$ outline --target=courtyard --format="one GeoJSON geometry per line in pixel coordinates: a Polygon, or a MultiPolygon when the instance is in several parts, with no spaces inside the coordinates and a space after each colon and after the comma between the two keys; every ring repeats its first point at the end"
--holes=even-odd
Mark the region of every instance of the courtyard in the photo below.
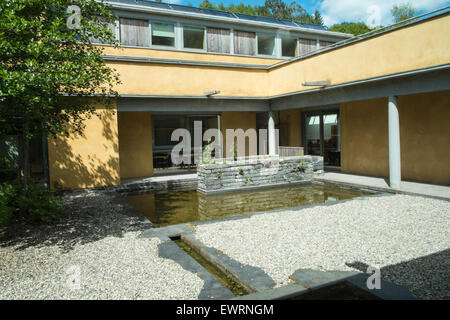
{"type": "Polygon", "coordinates": [[[167,237],[177,228],[189,234],[207,248],[218,252],[229,260],[263,276],[273,289],[292,284],[291,276],[297,269],[309,269],[323,271],[355,271],[365,273],[368,266],[380,267],[382,279],[406,288],[418,299],[448,299],[450,291],[449,271],[450,265],[450,205],[448,201],[426,197],[385,193],[320,204],[248,214],[229,218],[156,228],[124,199],[121,194],[113,190],[85,190],[68,192],[63,195],[64,211],[61,220],[54,224],[30,224],[18,218],[1,230],[0,265],[0,299],[231,299],[234,295],[167,237]],[[79,277],[73,283],[74,274],[79,277]]]}

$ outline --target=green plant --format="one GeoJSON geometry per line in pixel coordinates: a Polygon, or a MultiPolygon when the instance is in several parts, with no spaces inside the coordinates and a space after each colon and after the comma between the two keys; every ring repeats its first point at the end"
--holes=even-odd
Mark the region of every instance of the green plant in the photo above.
{"type": "Polygon", "coordinates": [[[305,170],[305,165],[304,160],[300,160],[298,164],[297,165],[297,170],[301,172],[304,172],[305,170]]]}
{"type": "Polygon", "coordinates": [[[244,175],[244,171],[242,167],[240,167],[238,168],[238,172],[240,175],[244,175]]]}
{"type": "Polygon", "coordinates": [[[0,185],[0,226],[5,224],[11,217],[15,211],[25,214],[37,221],[50,222],[57,219],[62,207],[59,200],[52,191],[35,186],[27,186],[26,196],[21,193],[19,187],[7,183],[0,185]]]}
{"type": "Polygon", "coordinates": [[[12,217],[14,210],[13,203],[18,194],[17,191],[12,185],[8,184],[4,184],[0,185],[0,227],[7,223],[8,220],[12,217]]]}
{"type": "Polygon", "coordinates": [[[113,45],[118,44],[109,25],[115,25],[116,18],[110,6],[103,1],[78,0],[73,2],[65,0],[43,0],[35,1],[9,0],[0,2],[0,138],[11,135],[18,135],[21,159],[17,176],[21,184],[22,194],[26,194],[30,168],[29,160],[30,147],[29,143],[30,139],[44,135],[65,135],[73,133],[82,133],[85,126],[85,120],[95,115],[101,118],[103,112],[98,109],[99,104],[112,109],[114,100],[118,95],[114,88],[120,83],[119,73],[108,65],[102,56],[104,49],[94,44],[98,42],[113,45]],[[76,4],[76,10],[69,4],[76,4]],[[77,10],[81,15],[74,14],[77,10]]]}
{"type": "Polygon", "coordinates": [[[36,220],[46,222],[50,222],[58,219],[58,215],[62,210],[62,206],[59,200],[55,195],[54,192],[44,189],[37,187],[30,187],[29,185],[26,196],[21,196],[17,198],[18,200],[16,204],[20,211],[27,214],[32,218],[36,220]]]}

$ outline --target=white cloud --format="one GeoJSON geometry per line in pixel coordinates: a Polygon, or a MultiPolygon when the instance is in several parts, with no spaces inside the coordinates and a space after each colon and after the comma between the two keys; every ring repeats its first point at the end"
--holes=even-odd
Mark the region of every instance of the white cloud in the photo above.
{"type": "Polygon", "coordinates": [[[414,8],[420,11],[430,11],[450,4],[450,0],[377,0],[322,0],[320,4],[320,11],[324,19],[324,24],[330,26],[333,24],[346,21],[351,22],[357,22],[361,21],[369,24],[374,22],[378,22],[382,25],[388,25],[393,23],[390,11],[394,4],[400,4],[410,2],[414,8]]]}

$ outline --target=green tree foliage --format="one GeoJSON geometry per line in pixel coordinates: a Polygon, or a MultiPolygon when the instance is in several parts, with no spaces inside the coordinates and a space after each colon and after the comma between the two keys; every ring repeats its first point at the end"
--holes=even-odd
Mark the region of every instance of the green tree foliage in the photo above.
{"type": "Polygon", "coordinates": [[[216,6],[208,0],[203,0],[199,5],[200,8],[216,9],[219,10],[232,12],[252,15],[259,16],[265,16],[280,19],[294,20],[295,21],[305,23],[309,23],[323,25],[323,19],[320,13],[316,11],[311,15],[299,4],[293,1],[289,4],[281,0],[266,0],[264,6],[254,5],[246,5],[241,2],[237,5],[232,3],[226,6],[222,3],[216,6]]]}
{"type": "Polygon", "coordinates": [[[101,56],[103,50],[91,43],[94,38],[106,43],[115,44],[114,35],[106,24],[116,21],[112,12],[104,3],[91,0],[9,0],[0,2],[0,139],[8,135],[19,135],[21,153],[22,157],[20,174],[23,192],[26,192],[28,169],[28,141],[34,137],[43,134],[50,134],[54,135],[68,133],[67,124],[76,132],[83,131],[83,121],[95,114],[95,105],[100,102],[108,105],[110,98],[118,95],[112,88],[119,82],[118,74],[106,65],[101,56]],[[69,5],[76,5],[80,8],[81,20],[71,11],[67,12],[69,5]]]}
{"type": "Polygon", "coordinates": [[[397,23],[413,17],[416,13],[416,9],[409,2],[402,4],[396,5],[395,4],[391,10],[391,13],[395,23],[397,23]]]}
{"type": "Polygon", "coordinates": [[[338,32],[347,33],[352,34],[356,36],[357,35],[363,34],[371,31],[372,29],[362,22],[355,23],[351,22],[342,22],[344,23],[335,24],[328,29],[328,30],[338,32]]]}

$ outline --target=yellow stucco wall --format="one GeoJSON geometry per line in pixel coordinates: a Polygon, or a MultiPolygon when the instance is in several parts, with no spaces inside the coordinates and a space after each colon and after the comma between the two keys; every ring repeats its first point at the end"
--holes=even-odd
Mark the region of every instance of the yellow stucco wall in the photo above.
{"type": "Polygon", "coordinates": [[[387,97],[382,99],[368,100],[341,104],[340,108],[341,148],[341,172],[386,177],[389,172],[388,159],[388,146],[387,97]]]}
{"type": "Polygon", "coordinates": [[[267,95],[268,89],[267,71],[261,70],[252,70],[233,68],[222,68],[199,66],[193,66],[166,64],[154,64],[123,62],[108,62],[107,64],[119,72],[122,83],[116,89],[121,94],[158,95],[204,95],[205,91],[220,90],[220,95],[227,96],[253,96],[257,97],[267,95]]]}
{"type": "Polygon", "coordinates": [[[101,186],[106,186],[117,185],[120,183],[119,174],[119,150],[117,126],[117,113],[114,109],[106,109],[102,107],[98,107],[97,112],[101,117],[93,116],[84,122],[85,128],[82,135],[72,134],[68,137],[60,136],[50,139],[48,143],[49,165],[50,181],[51,187],[57,187],[65,189],[74,189],[101,186]]]}
{"type": "MultiPolygon", "coordinates": [[[[400,96],[398,102],[400,125],[401,165],[402,180],[426,182],[446,185],[450,184],[450,150],[449,146],[450,136],[450,128],[448,124],[450,117],[450,91],[400,96]]],[[[354,102],[341,104],[341,158],[342,172],[385,177],[389,176],[388,147],[388,135],[387,98],[354,102]]]]}
{"type": "MultiPolygon", "coordinates": [[[[227,96],[265,97],[310,89],[300,84],[305,81],[329,80],[333,84],[337,84],[422,68],[450,63],[450,15],[447,14],[388,33],[353,44],[306,58],[269,70],[263,70],[206,66],[197,66],[107,61],[108,65],[118,70],[123,83],[116,88],[122,94],[161,95],[203,95],[205,91],[220,90],[220,95],[227,96]]],[[[103,47],[105,54],[112,54],[141,57],[150,57],[185,60],[228,62],[256,64],[274,64],[278,60],[202,53],[145,49],[103,47]]]]}
{"type": "Polygon", "coordinates": [[[310,89],[312,87],[303,87],[301,83],[307,81],[315,81],[328,80],[333,84],[337,84],[384,75],[449,63],[450,57],[450,14],[439,17],[363,41],[304,59],[276,69],[272,69],[269,73],[269,96],[310,89]]]}
{"type": "Polygon", "coordinates": [[[112,55],[155,58],[189,60],[198,61],[222,62],[231,63],[253,64],[264,65],[270,65],[284,60],[255,57],[250,57],[233,55],[190,52],[177,51],[171,50],[159,50],[143,48],[132,48],[122,47],[116,48],[109,46],[102,46],[104,54],[112,55]]]}
{"type": "MultiPolygon", "coordinates": [[[[298,109],[293,109],[289,110],[280,110],[280,130],[286,131],[286,135],[287,145],[284,146],[297,147],[302,147],[301,126],[301,111],[298,109]]],[[[281,136],[280,138],[280,145],[283,145],[281,136]]]]}
{"type": "Polygon", "coordinates": [[[120,112],[118,115],[119,151],[120,159],[120,179],[143,177],[148,177],[153,175],[152,135],[151,118],[150,112],[120,112]]]}
{"type": "Polygon", "coordinates": [[[449,123],[450,117],[450,91],[443,91],[434,93],[418,94],[406,96],[400,96],[398,100],[400,120],[401,158],[402,179],[407,180],[414,180],[439,184],[450,185],[450,127],[449,123]]]}
{"type": "MultiPolygon", "coordinates": [[[[230,150],[233,146],[231,141],[227,141],[226,136],[226,129],[242,129],[245,131],[251,128],[256,129],[256,113],[252,112],[221,112],[221,130],[223,137],[223,153],[225,157],[227,154],[227,150],[230,150]]],[[[249,155],[248,140],[246,137],[246,155],[249,155]]]]}

